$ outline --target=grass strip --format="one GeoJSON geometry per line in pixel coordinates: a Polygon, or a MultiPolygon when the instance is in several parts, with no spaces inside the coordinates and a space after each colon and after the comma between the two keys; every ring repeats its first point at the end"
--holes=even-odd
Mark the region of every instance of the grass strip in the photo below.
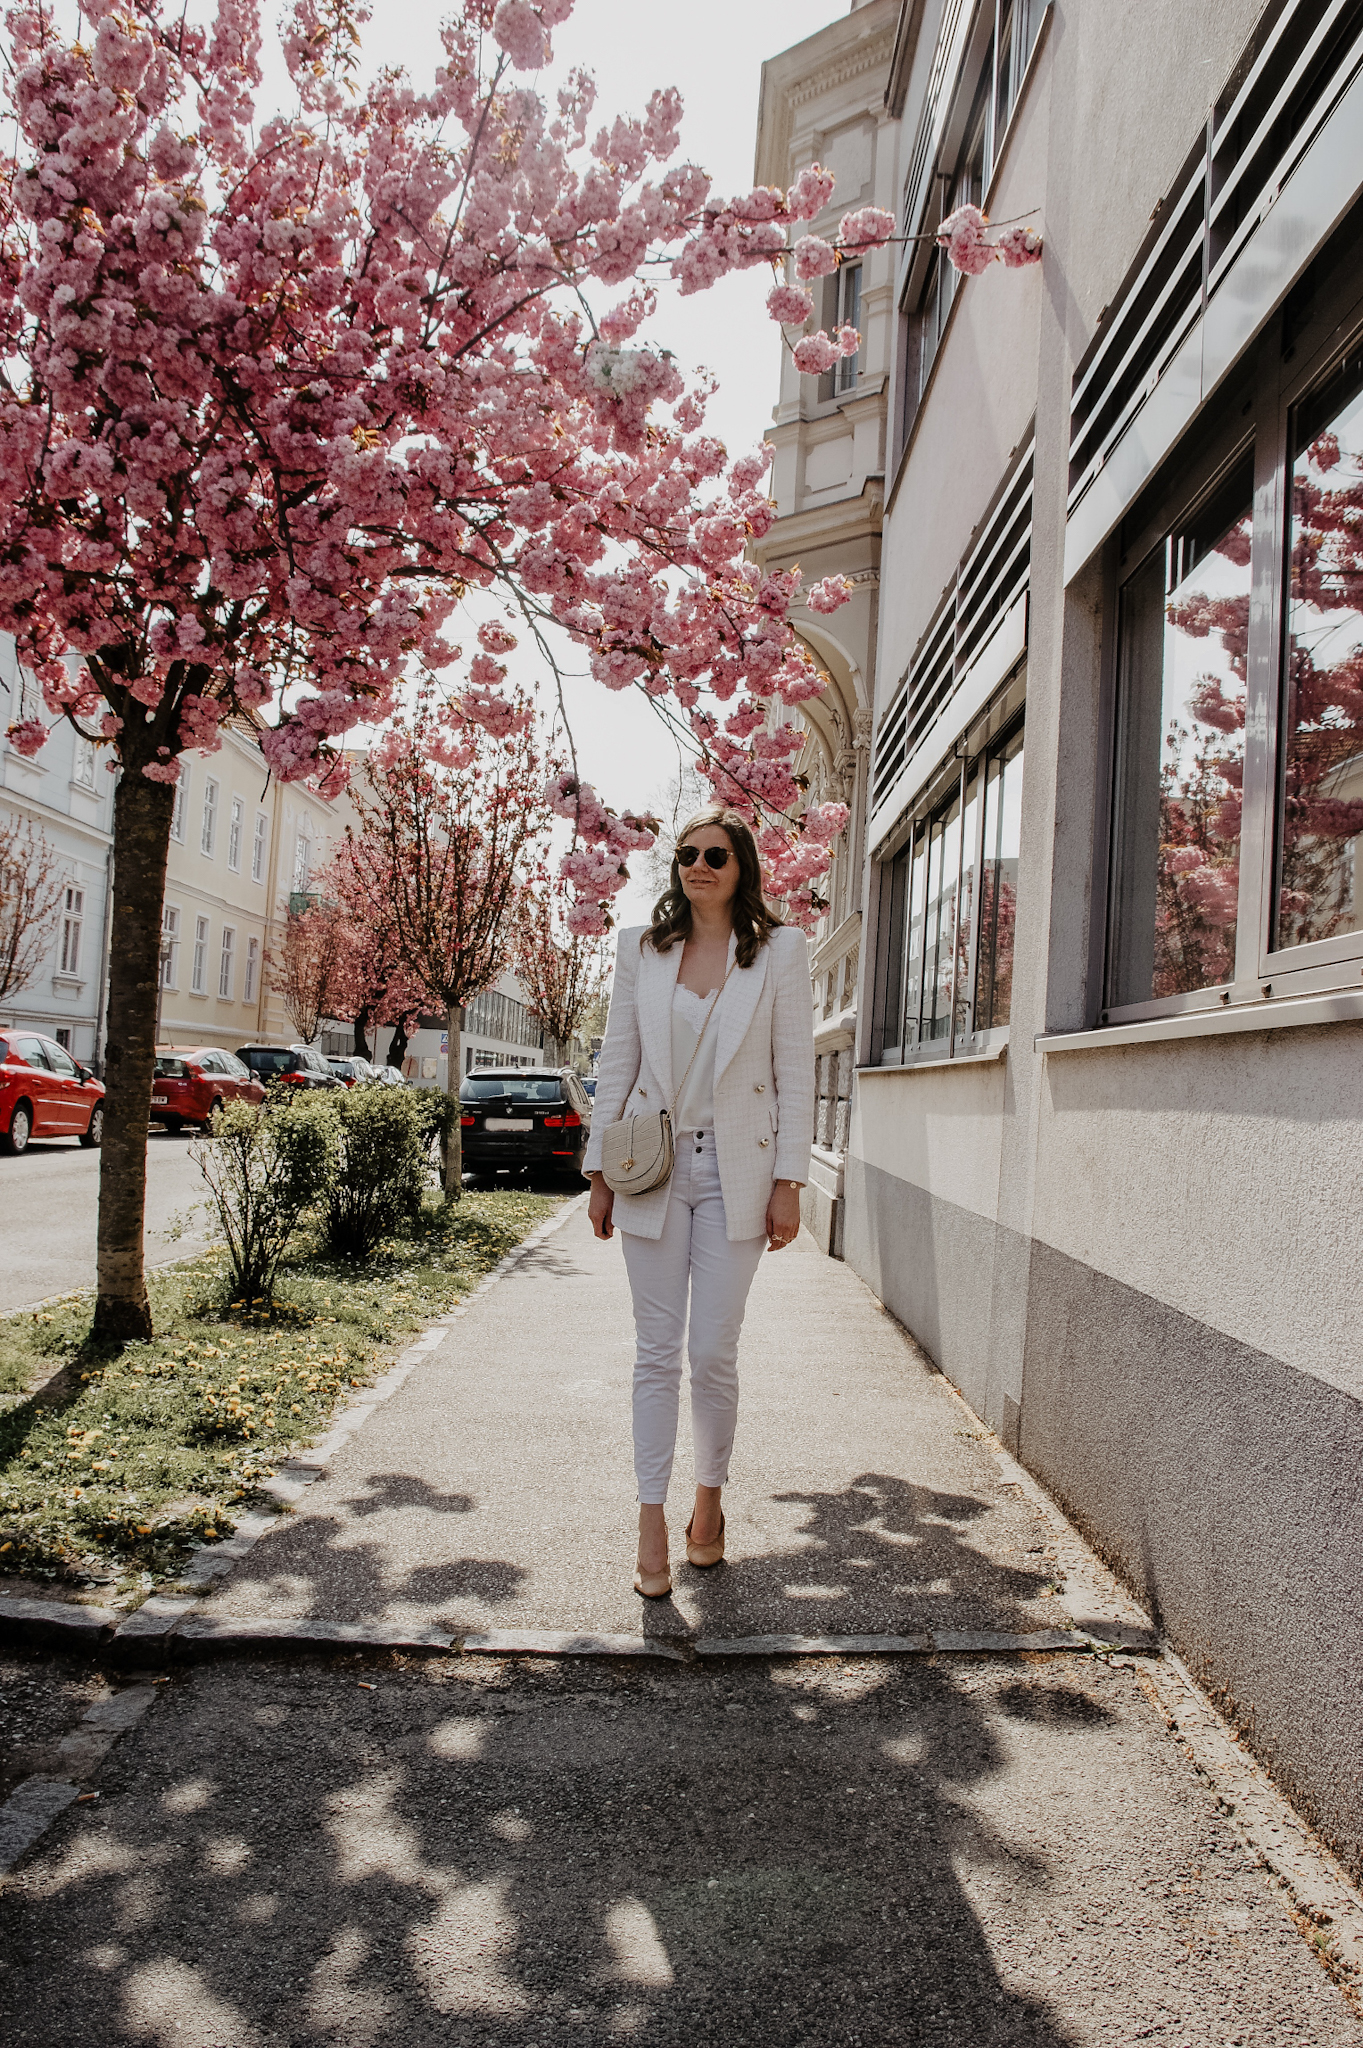
{"type": "Polygon", "coordinates": [[[316,1439],[352,1389],[371,1382],[415,1330],[458,1303],[498,1261],[561,1204],[557,1197],[498,1190],[467,1195],[451,1209],[432,1195],[408,1234],[388,1240],[358,1268],[328,1259],[312,1234],[300,1232],[281,1267],[272,1303],[232,1301],[225,1255],[215,1251],[148,1276],[157,1337],[100,1354],[88,1340],[94,1295],[83,1292],[0,1322],[0,1391],[24,1391],[45,1372],[57,1374],[45,1390],[0,1414],[0,1574],[99,1589],[127,1602],[181,1571],[192,1548],[232,1534],[235,1512],[290,1453],[316,1439]]]}

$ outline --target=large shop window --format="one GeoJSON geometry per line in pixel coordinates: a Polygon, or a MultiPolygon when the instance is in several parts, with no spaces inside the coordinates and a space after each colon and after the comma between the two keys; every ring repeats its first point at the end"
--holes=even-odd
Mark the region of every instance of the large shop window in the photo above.
{"type": "Polygon", "coordinates": [[[935,784],[899,852],[881,867],[881,935],[878,1003],[872,1057],[880,1065],[960,1054],[1009,1021],[1013,970],[1023,762],[1023,725],[1020,713],[975,750],[954,758],[935,784]]]}
{"type": "Polygon", "coordinates": [[[1363,310],[1354,287],[1304,286],[1235,386],[1235,417],[1176,491],[1160,519],[1154,494],[1130,515],[1119,543],[1112,820],[1104,1015],[1108,1021],[1258,995],[1356,983],[1363,952],[1363,366],[1363,310]]]}

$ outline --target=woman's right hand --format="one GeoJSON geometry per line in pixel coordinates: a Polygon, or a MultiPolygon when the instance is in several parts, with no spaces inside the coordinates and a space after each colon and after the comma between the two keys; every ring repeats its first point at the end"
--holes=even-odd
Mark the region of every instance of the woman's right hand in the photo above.
{"type": "Polygon", "coordinates": [[[613,1235],[613,1214],[614,1192],[607,1184],[602,1173],[598,1171],[590,1174],[591,1190],[589,1205],[589,1216],[594,1233],[599,1239],[610,1239],[613,1235]]]}

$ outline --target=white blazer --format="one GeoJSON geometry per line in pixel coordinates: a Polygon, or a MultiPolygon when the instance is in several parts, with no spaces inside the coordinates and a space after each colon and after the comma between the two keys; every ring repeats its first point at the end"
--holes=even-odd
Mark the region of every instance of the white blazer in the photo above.
{"type": "MultiPolygon", "coordinates": [[[[785,925],[772,932],[750,968],[735,968],[717,1004],[714,1086],[715,1142],[730,1241],[762,1236],[774,1179],[808,1180],[814,1116],[813,1002],[806,939],[800,930],[785,925]]],[[[584,1158],[584,1173],[600,1170],[605,1130],[623,1115],[670,1109],[679,1076],[673,1076],[671,1011],[683,950],[680,939],[663,955],[640,942],[648,926],[620,932],[606,1035],[600,1055],[591,1134],[584,1158]]],[[[625,1233],[656,1239],[661,1235],[671,1183],[665,1183],[643,1195],[615,1197],[613,1219],[625,1233]]]]}

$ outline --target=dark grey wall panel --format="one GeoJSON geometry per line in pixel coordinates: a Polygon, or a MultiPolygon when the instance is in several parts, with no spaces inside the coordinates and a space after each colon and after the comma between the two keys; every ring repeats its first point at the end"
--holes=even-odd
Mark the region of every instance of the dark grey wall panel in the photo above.
{"type": "Polygon", "coordinates": [[[1363,1873],[1363,1423],[1363,1403],[1038,1243],[1032,1244],[1020,1454],[1109,1561],[1133,1584],[1199,1680],[1251,1741],[1261,1759],[1357,1877],[1363,1873]]]}
{"type": "Polygon", "coordinates": [[[991,1426],[1003,1419],[990,1414],[989,1334],[995,1253],[995,1226],[990,1221],[848,1154],[845,1172],[844,1257],[991,1426]]]}

